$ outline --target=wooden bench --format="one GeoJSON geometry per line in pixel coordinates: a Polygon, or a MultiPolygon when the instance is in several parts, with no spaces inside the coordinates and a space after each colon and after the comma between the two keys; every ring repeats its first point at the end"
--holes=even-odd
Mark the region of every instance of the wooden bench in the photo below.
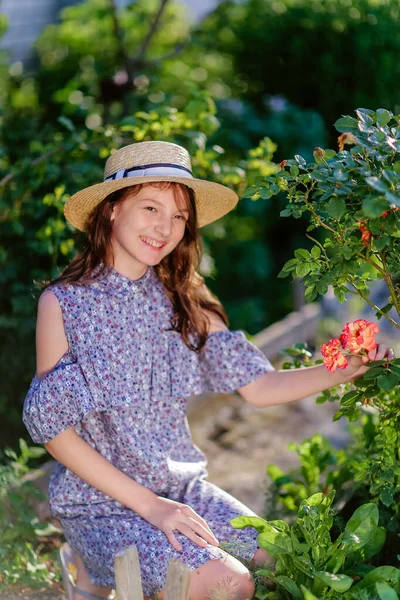
{"type": "MultiPolygon", "coordinates": [[[[137,549],[134,545],[116,555],[114,562],[115,580],[116,584],[117,600],[144,600],[137,549]]],[[[164,600],[189,600],[189,589],[190,571],[188,567],[175,560],[171,560],[168,567],[167,573],[164,600]]]]}

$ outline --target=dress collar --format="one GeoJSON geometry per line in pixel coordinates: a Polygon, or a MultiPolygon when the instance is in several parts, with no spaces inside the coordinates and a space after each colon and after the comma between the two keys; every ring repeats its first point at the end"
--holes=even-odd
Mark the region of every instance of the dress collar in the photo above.
{"type": "MultiPolygon", "coordinates": [[[[133,280],[118,271],[110,265],[107,265],[103,274],[94,281],[93,285],[102,290],[121,296],[136,295],[145,294],[150,292],[157,277],[153,267],[148,266],[144,275],[138,279],[133,280]]],[[[101,263],[93,270],[93,274],[99,273],[104,263],[101,263]]]]}

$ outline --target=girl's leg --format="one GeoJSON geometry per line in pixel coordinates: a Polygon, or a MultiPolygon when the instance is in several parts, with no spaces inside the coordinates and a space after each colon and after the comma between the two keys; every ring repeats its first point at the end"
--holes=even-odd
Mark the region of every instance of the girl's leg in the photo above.
{"type": "MultiPolygon", "coordinates": [[[[240,562],[229,554],[220,559],[214,559],[209,561],[202,565],[191,573],[189,589],[189,596],[190,600],[252,600],[255,588],[253,579],[247,568],[240,562]]],[[[158,593],[159,600],[163,600],[164,596],[164,590],[158,593]]]]}
{"type": "Polygon", "coordinates": [[[253,562],[260,566],[263,566],[266,561],[271,563],[272,559],[271,556],[262,548],[258,548],[252,559],[253,562]]]}
{"type": "MultiPolygon", "coordinates": [[[[74,563],[77,568],[77,574],[76,583],[77,587],[83,590],[97,595],[105,598],[111,593],[111,589],[93,584],[88,574],[84,564],[78,554],[74,551],[74,563]]],[[[74,592],[74,600],[87,600],[78,592],[74,592]]]]}

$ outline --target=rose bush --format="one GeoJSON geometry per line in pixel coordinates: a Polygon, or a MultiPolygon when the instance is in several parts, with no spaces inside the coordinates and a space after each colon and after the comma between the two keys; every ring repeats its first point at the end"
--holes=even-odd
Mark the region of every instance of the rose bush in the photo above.
{"type": "MultiPolygon", "coordinates": [[[[307,162],[301,155],[281,162],[278,173],[257,180],[257,184],[245,192],[246,196],[269,198],[283,193],[289,201],[281,213],[282,217],[309,215],[310,223],[307,229],[308,247],[297,249],[293,258],[284,265],[279,277],[291,276],[303,278],[306,300],[311,301],[326,294],[330,285],[341,304],[351,295],[359,296],[374,312],[377,320],[385,319],[391,324],[394,338],[400,328],[400,139],[400,117],[385,109],[357,109],[356,117],[344,116],[334,124],[341,135],[339,139],[339,151],[319,148],[314,149],[314,162],[307,162]],[[371,284],[380,281],[385,287],[386,297],[380,306],[371,297],[371,284]]],[[[353,381],[324,391],[316,402],[339,401],[340,405],[334,419],[345,417],[351,422],[351,441],[346,450],[334,451],[322,437],[320,443],[305,442],[297,448],[301,463],[301,471],[286,475],[273,464],[267,469],[275,487],[275,498],[283,503],[288,510],[296,510],[310,493],[322,492],[325,496],[335,490],[336,536],[341,532],[341,523],[360,505],[373,503],[379,511],[379,525],[386,530],[386,542],[374,557],[366,556],[363,574],[358,569],[346,571],[353,577],[359,577],[374,566],[385,564],[398,565],[400,540],[400,359],[369,362],[367,371],[353,381]]],[[[361,318],[345,325],[341,334],[321,346],[322,359],[329,370],[345,369],[350,354],[365,354],[376,347],[375,336],[380,329],[376,323],[361,318]]],[[[348,597],[357,598],[398,598],[399,589],[384,590],[377,584],[348,597]]],[[[279,590],[263,596],[267,598],[313,598],[300,587],[300,594],[279,590]]],[[[285,368],[311,365],[312,361],[306,353],[302,362],[296,344],[294,364],[284,363],[285,368]]],[[[283,571],[275,574],[291,577],[292,567],[288,564],[283,571]]],[[[325,591],[318,598],[336,597],[332,591],[325,591]]]]}

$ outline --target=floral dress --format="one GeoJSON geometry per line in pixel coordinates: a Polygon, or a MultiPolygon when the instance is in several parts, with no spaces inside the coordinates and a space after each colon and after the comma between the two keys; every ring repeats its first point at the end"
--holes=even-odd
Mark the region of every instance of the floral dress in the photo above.
{"type": "MultiPolygon", "coordinates": [[[[92,447],[123,472],[158,495],[189,505],[206,520],[218,540],[233,543],[233,553],[249,560],[257,550],[257,533],[254,529],[236,530],[229,523],[233,517],[254,512],[207,480],[206,457],[192,441],[186,416],[187,398],[192,395],[214,392],[229,392],[253,381],[273,368],[262,352],[252,345],[241,331],[219,331],[210,334],[200,354],[190,350],[185,344],[180,333],[171,330],[172,304],[154,269],[149,266],[144,276],[137,280],[132,280],[108,266],[106,274],[87,285],[55,284],[50,288],[60,303],[69,348],[54,368],[40,379],[34,376],[24,403],[23,420],[34,442],[46,443],[71,426],[92,447]]],[[[60,519],[65,537],[82,558],[94,584],[115,588],[113,568],[115,554],[134,543],[138,548],[144,592],[148,596],[164,588],[168,562],[174,557],[194,570],[209,560],[224,557],[224,551],[211,545],[201,548],[182,534],[175,532],[183,548],[180,553],[174,549],[164,534],[133,511],[90,485],[58,462],[50,480],[49,499],[52,513],[60,519]]]]}

